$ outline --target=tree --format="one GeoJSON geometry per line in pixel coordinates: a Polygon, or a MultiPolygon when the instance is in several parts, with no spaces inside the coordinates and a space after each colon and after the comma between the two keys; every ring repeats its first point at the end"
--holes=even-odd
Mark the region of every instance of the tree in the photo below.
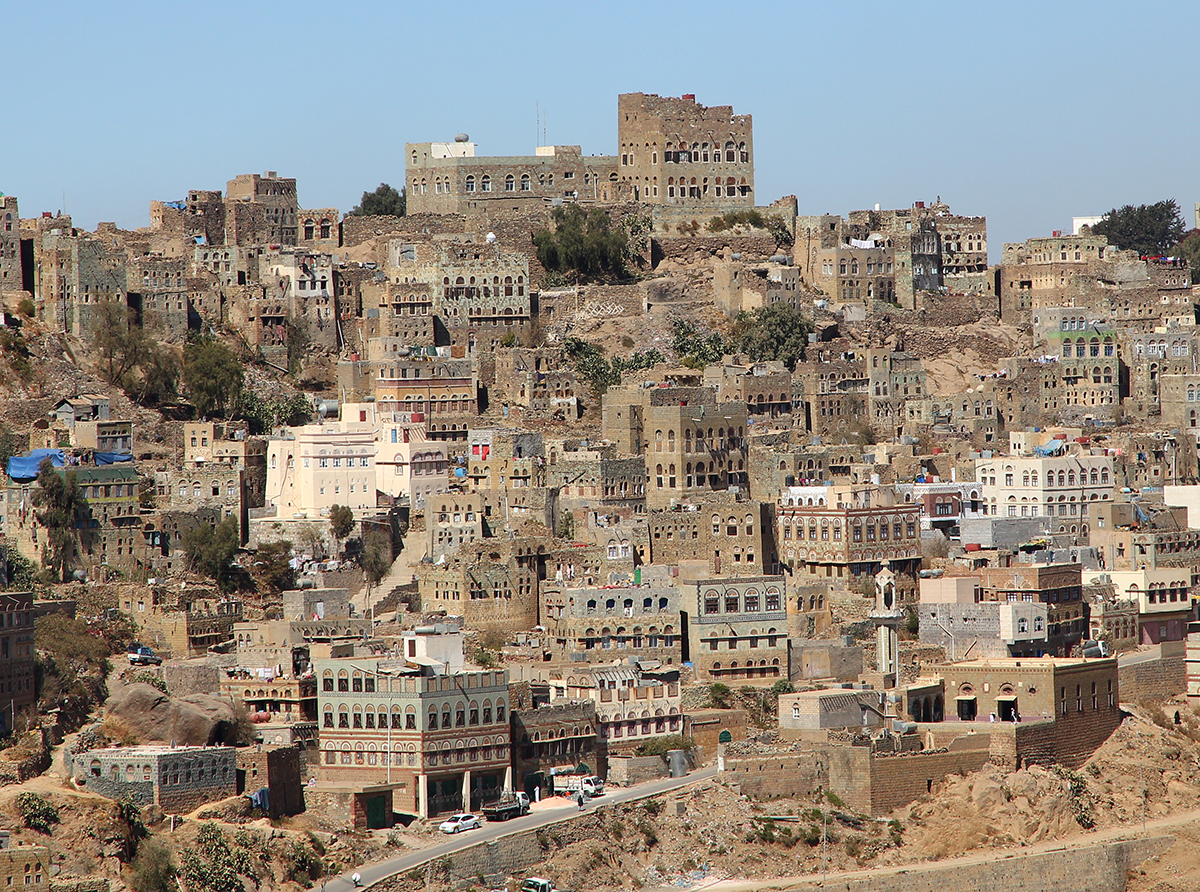
{"type": "Polygon", "coordinates": [[[108,383],[121,386],[129,373],[136,368],[141,359],[144,343],[141,329],[134,325],[133,311],[123,304],[113,301],[104,301],[97,306],[92,342],[92,347],[100,358],[102,375],[108,383]]]}
{"type": "Polygon", "coordinates": [[[623,226],[614,227],[608,213],[600,207],[585,211],[578,203],[552,209],[553,230],[542,230],[533,236],[539,260],[548,271],[573,272],[579,276],[590,278],[624,273],[628,250],[628,233],[623,226]]]}
{"type": "Polygon", "coordinates": [[[378,584],[391,568],[391,562],[388,558],[386,550],[378,536],[368,536],[364,544],[364,548],[359,560],[362,568],[369,582],[373,585],[378,584]]]}
{"type": "Polygon", "coordinates": [[[217,414],[224,416],[227,410],[236,404],[241,394],[244,382],[244,372],[242,364],[225,344],[214,338],[206,338],[186,345],[184,359],[183,378],[189,397],[202,417],[217,414]]]}
{"type": "Polygon", "coordinates": [[[47,458],[40,464],[37,480],[38,488],[33,497],[34,502],[42,509],[36,513],[38,521],[47,531],[47,540],[42,562],[58,570],[60,580],[66,582],[69,578],[69,566],[77,546],[79,529],[85,525],[90,515],[88,503],[76,481],[76,473],[70,470],[60,474],[47,458]]]}
{"type": "Polygon", "coordinates": [[[172,892],[176,888],[175,879],[176,870],[172,861],[170,849],[159,840],[151,840],[140,845],[138,853],[132,863],[128,883],[132,892],[172,892]]]}
{"type": "Polygon", "coordinates": [[[1110,244],[1123,250],[1135,250],[1141,255],[1155,256],[1166,253],[1183,239],[1186,229],[1177,201],[1172,199],[1160,201],[1152,205],[1126,206],[1110,210],[1091,230],[1093,234],[1106,236],[1110,244]]]}
{"type": "Polygon", "coordinates": [[[355,522],[353,510],[348,506],[334,504],[330,510],[329,520],[331,531],[336,541],[339,543],[353,532],[355,522]]]}
{"type": "Polygon", "coordinates": [[[1172,252],[1172,253],[1182,257],[1188,264],[1190,268],[1192,284],[1200,284],[1200,229],[1194,229],[1188,232],[1172,252]]]}
{"type": "Polygon", "coordinates": [[[261,543],[257,551],[254,564],[264,585],[271,591],[276,593],[294,588],[296,579],[295,572],[290,563],[292,555],[292,544],[289,540],[261,543]]]}
{"type": "Polygon", "coordinates": [[[760,307],[750,313],[740,313],[735,322],[732,340],[734,348],[754,361],[781,361],[790,371],[804,357],[812,324],[798,309],[787,304],[777,303],[760,307]]]}
{"type": "Polygon", "coordinates": [[[724,355],[731,352],[732,346],[724,336],[715,332],[703,333],[695,323],[684,319],[674,319],[672,326],[672,347],[682,363],[690,367],[702,368],[712,363],[719,362],[724,355]]]}
{"type": "Polygon", "coordinates": [[[354,216],[406,216],[406,191],[403,187],[399,192],[386,183],[381,183],[377,189],[372,192],[364,192],[360,204],[352,209],[349,213],[354,216]]]}
{"type": "Polygon", "coordinates": [[[144,406],[155,407],[174,399],[178,395],[179,367],[177,360],[167,349],[155,344],[147,344],[139,364],[140,379],[132,383],[130,388],[126,389],[127,394],[144,406]]]}
{"type": "Polygon", "coordinates": [[[200,523],[185,532],[183,539],[183,547],[193,569],[216,580],[222,589],[227,590],[232,587],[232,561],[239,547],[240,532],[237,519],[231,516],[226,518],[214,527],[206,523],[200,523]]]}

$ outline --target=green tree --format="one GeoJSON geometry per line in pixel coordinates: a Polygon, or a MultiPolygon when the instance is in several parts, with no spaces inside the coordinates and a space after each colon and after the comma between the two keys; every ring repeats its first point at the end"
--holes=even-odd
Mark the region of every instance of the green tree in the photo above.
{"type": "Polygon", "coordinates": [[[244,384],[244,372],[242,364],[225,344],[214,338],[205,338],[188,344],[185,350],[183,378],[189,397],[202,418],[216,413],[224,416],[228,410],[237,404],[244,384]]]}
{"type": "Polygon", "coordinates": [[[372,192],[364,192],[360,204],[352,209],[349,213],[355,216],[406,216],[406,190],[402,188],[399,192],[386,183],[382,183],[372,192]]]}
{"type": "Polygon", "coordinates": [[[0,421],[0,471],[6,469],[9,458],[20,453],[21,448],[16,435],[8,426],[0,421]]]}
{"type": "Polygon", "coordinates": [[[216,580],[222,589],[229,590],[233,582],[233,559],[239,547],[240,532],[237,519],[231,516],[226,518],[214,527],[206,523],[200,523],[185,532],[183,539],[183,547],[193,569],[216,580]]]}
{"type": "Polygon", "coordinates": [[[753,361],[780,361],[791,371],[804,356],[813,323],[797,309],[787,304],[778,303],[760,307],[750,313],[740,313],[736,319],[732,338],[733,346],[737,351],[745,354],[753,361]]]}
{"type": "Polygon", "coordinates": [[[55,568],[62,582],[68,581],[70,564],[78,547],[78,530],[86,524],[90,514],[90,509],[73,471],[58,472],[47,457],[40,465],[37,479],[38,489],[34,492],[33,500],[40,509],[37,513],[38,522],[47,530],[47,539],[43,557],[43,564],[55,568]]]}
{"type": "Polygon", "coordinates": [[[343,506],[335,504],[330,508],[329,520],[331,531],[335,539],[339,543],[353,532],[355,521],[353,509],[348,506],[343,506]]]}
{"type": "Polygon", "coordinates": [[[292,556],[292,542],[287,540],[261,543],[255,556],[254,565],[263,584],[271,591],[276,593],[294,588],[296,580],[295,572],[290,563],[292,556]]]}
{"type": "Polygon", "coordinates": [[[614,226],[608,213],[599,207],[585,210],[576,203],[552,209],[553,230],[541,230],[533,237],[539,260],[546,270],[558,272],[571,272],[586,278],[623,274],[628,253],[628,233],[624,226],[614,226]]]}
{"type": "Polygon", "coordinates": [[[145,346],[138,368],[139,373],[126,390],[127,394],[141,404],[148,407],[157,407],[176,398],[178,394],[178,385],[180,373],[178,362],[169,350],[159,345],[150,343],[145,346]]]}
{"type": "Polygon", "coordinates": [[[359,562],[369,582],[373,585],[378,584],[391,568],[391,562],[388,558],[387,551],[378,536],[367,536],[359,562]]]}
{"type": "Polygon", "coordinates": [[[19,794],[16,798],[15,803],[25,826],[39,833],[48,835],[51,831],[51,825],[60,823],[59,810],[37,793],[27,791],[19,794]]]}
{"type": "Polygon", "coordinates": [[[703,333],[695,323],[684,319],[674,319],[672,326],[672,347],[682,363],[691,367],[702,368],[712,363],[719,362],[724,355],[731,352],[732,346],[724,336],[715,332],[703,333]]]}
{"type": "Polygon", "coordinates": [[[1191,279],[1192,284],[1200,284],[1200,229],[1194,229],[1188,232],[1172,252],[1186,261],[1190,267],[1191,279]]]}
{"type": "Polygon", "coordinates": [[[1091,233],[1106,236],[1110,244],[1120,249],[1137,251],[1141,255],[1160,255],[1166,253],[1184,238],[1186,228],[1177,202],[1171,198],[1150,205],[1126,206],[1110,210],[1098,223],[1091,227],[1091,233]]]}

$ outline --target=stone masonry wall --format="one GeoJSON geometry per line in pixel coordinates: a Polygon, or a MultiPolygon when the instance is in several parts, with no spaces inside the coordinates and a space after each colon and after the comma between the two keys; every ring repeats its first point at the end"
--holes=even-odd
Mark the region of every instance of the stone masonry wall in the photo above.
{"type": "Polygon", "coordinates": [[[969,773],[977,770],[989,761],[990,753],[986,746],[963,751],[928,752],[872,757],[870,767],[870,795],[872,816],[886,814],[928,793],[948,775],[969,773]]]}
{"type": "MultiPolygon", "coordinates": [[[[1059,892],[1126,892],[1129,874],[1147,859],[1163,854],[1172,845],[1173,837],[1160,836],[1147,839],[1124,840],[1090,846],[1025,855],[1014,855],[980,863],[952,861],[936,865],[915,865],[897,872],[879,872],[844,878],[830,876],[826,887],[845,892],[945,892],[948,888],[960,892],[1043,892],[1049,888],[1059,892]]],[[[823,885],[821,876],[791,883],[791,890],[815,889],[823,885]]]]}
{"type": "Polygon", "coordinates": [[[1138,702],[1144,700],[1161,700],[1182,693],[1186,690],[1186,670],[1184,656],[1182,650],[1177,654],[1164,654],[1161,659],[1119,668],[1119,687],[1123,702],[1138,702]]]}
{"type": "Polygon", "coordinates": [[[757,800],[802,796],[829,784],[829,777],[823,761],[811,752],[733,759],[726,759],[721,779],[735,788],[742,794],[757,800]]]}

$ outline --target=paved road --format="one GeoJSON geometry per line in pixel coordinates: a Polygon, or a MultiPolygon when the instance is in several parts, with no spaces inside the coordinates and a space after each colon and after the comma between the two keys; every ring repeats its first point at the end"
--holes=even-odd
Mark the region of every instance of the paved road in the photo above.
{"type": "MultiPolygon", "coordinates": [[[[431,861],[483,842],[487,842],[517,832],[524,832],[575,818],[601,805],[615,804],[654,796],[712,779],[716,776],[716,767],[711,767],[694,772],[684,777],[650,782],[627,788],[611,788],[601,797],[592,800],[584,813],[574,808],[552,808],[539,810],[520,818],[498,823],[485,822],[481,828],[447,837],[445,841],[408,854],[363,865],[357,868],[364,886],[369,886],[384,879],[422,866],[431,861]]],[[[325,892],[345,892],[353,887],[351,877],[355,870],[330,879],[322,887],[325,892]]]]}

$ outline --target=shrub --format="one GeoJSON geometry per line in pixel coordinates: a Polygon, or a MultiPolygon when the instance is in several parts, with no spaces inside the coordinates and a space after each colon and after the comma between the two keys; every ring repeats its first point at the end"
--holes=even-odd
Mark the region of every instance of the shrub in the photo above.
{"type": "Polygon", "coordinates": [[[51,829],[51,825],[60,823],[59,811],[41,796],[35,793],[27,791],[19,794],[16,798],[16,806],[24,824],[28,828],[40,833],[49,834],[51,829]]]}
{"type": "Polygon", "coordinates": [[[17,309],[19,314],[31,319],[35,315],[36,309],[35,305],[32,299],[27,297],[22,299],[18,302],[17,309]]]}
{"type": "Polygon", "coordinates": [[[176,887],[175,879],[176,871],[169,848],[157,840],[150,840],[139,847],[138,855],[132,863],[128,878],[128,884],[132,892],[172,892],[176,887]]]}
{"type": "Polygon", "coordinates": [[[665,757],[670,750],[683,750],[689,753],[695,749],[695,743],[693,739],[676,734],[656,738],[639,745],[634,752],[636,756],[661,756],[665,757]]]}

